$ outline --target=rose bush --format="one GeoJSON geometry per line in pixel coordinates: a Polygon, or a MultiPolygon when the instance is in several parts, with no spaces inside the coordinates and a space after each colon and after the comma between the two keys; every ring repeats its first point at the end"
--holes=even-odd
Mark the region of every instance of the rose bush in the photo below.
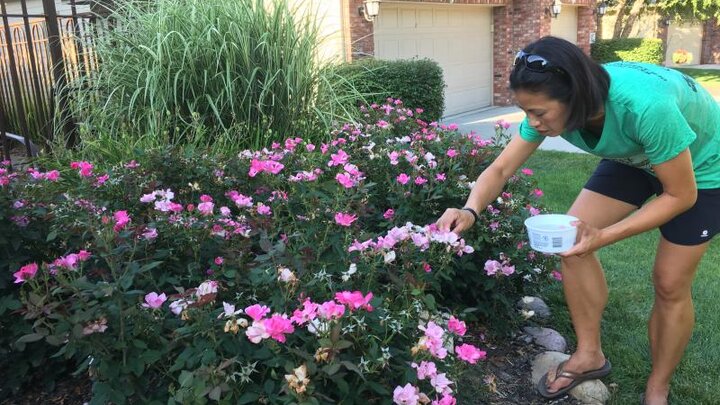
{"type": "Polygon", "coordinates": [[[291,137],[264,150],[246,151],[231,159],[168,150],[148,152],[134,161],[102,168],[81,160],[15,175],[2,168],[2,208],[13,219],[2,223],[3,231],[23,237],[32,229],[38,237],[37,248],[8,263],[11,286],[5,287],[4,295],[20,294],[15,313],[28,321],[14,348],[20,351],[27,342],[56,350],[56,357],[70,360],[93,380],[93,403],[138,401],[162,403],[331,403],[336,402],[452,404],[462,370],[484,358],[485,352],[467,340],[467,321],[474,321],[495,332],[512,325],[513,304],[533,283],[548,281],[553,259],[529,251],[521,221],[538,212],[539,191],[525,168],[511,179],[503,195],[483,212],[478,225],[462,236],[437,229],[432,223],[446,207],[462,205],[473,180],[498,153],[499,147],[475,134],[460,134],[455,127],[423,122],[420,109],[406,109],[398,99],[383,104],[362,109],[362,123],[337,127],[329,143],[316,145],[291,137]]]}

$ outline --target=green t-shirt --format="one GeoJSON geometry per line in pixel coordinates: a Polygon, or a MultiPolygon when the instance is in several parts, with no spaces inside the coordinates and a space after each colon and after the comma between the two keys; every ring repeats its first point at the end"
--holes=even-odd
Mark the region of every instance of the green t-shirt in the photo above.
{"type": "MultiPolygon", "coordinates": [[[[630,62],[615,62],[604,65],[611,79],[608,99],[605,103],[605,119],[603,131],[599,140],[583,130],[565,132],[561,136],[572,144],[589,153],[646,170],[654,175],[651,166],[670,160],[689,147],[698,189],[720,188],[720,108],[711,95],[694,80],[678,71],[650,64],[630,62]]],[[[520,125],[520,136],[528,142],[542,142],[543,136],[530,126],[527,117],[520,125]]]]}

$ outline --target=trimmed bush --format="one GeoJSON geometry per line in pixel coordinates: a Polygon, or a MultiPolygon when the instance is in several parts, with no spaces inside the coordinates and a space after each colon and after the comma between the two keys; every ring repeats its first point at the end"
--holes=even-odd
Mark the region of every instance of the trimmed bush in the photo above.
{"type": "Polygon", "coordinates": [[[591,47],[591,56],[600,63],[606,63],[616,61],[630,61],[660,64],[664,61],[664,51],[662,41],[656,38],[619,38],[615,39],[597,40],[591,47]]]}
{"type": "Polygon", "coordinates": [[[522,221],[538,212],[540,195],[526,169],[511,178],[503,194],[481,213],[478,224],[461,237],[435,228],[433,223],[446,207],[462,205],[474,178],[498,155],[500,148],[476,134],[460,135],[455,127],[427,123],[416,110],[405,108],[398,99],[363,110],[362,124],[346,124],[333,131],[332,141],[318,145],[293,137],[264,150],[247,150],[229,159],[175,150],[149,151],[135,161],[103,168],[80,160],[16,176],[0,169],[1,209],[11,220],[1,222],[0,234],[28,238],[27,232],[40,231],[41,250],[26,252],[21,262],[2,270],[7,282],[2,294],[21,297],[15,321],[33,323],[16,341],[43,344],[93,379],[93,403],[316,403],[389,403],[394,396],[427,394],[432,400],[450,396],[461,373],[484,356],[467,334],[463,320],[479,320],[490,333],[518,320],[513,304],[530,288],[552,280],[553,258],[530,251],[522,221]]]}
{"type": "Polygon", "coordinates": [[[338,73],[352,83],[352,87],[363,93],[367,101],[382,104],[388,98],[401,99],[407,107],[414,108],[423,107],[426,119],[433,121],[439,120],[442,116],[444,111],[444,91],[445,85],[442,68],[436,62],[429,59],[388,61],[371,58],[365,58],[355,62],[338,66],[338,73]]]}

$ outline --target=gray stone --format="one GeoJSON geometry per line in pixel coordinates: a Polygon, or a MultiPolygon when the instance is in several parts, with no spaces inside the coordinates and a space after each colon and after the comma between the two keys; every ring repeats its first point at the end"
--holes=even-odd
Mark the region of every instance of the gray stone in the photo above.
{"type": "Polygon", "coordinates": [[[565,338],[556,331],[548,328],[536,327],[526,327],[522,330],[532,337],[536,344],[550,351],[565,352],[567,348],[567,344],[565,338]]]}
{"type": "MultiPolygon", "coordinates": [[[[610,398],[610,393],[607,387],[599,380],[589,380],[580,384],[569,391],[569,395],[584,404],[593,405],[604,405],[610,398]]],[[[532,382],[534,386],[537,386],[542,376],[550,370],[555,369],[560,362],[567,360],[571,356],[563,353],[550,351],[539,354],[534,358],[532,365],[532,382]]]]}
{"type": "Polygon", "coordinates": [[[545,302],[541,298],[535,297],[526,296],[519,300],[517,304],[517,307],[525,311],[533,311],[534,315],[533,316],[540,319],[546,319],[551,316],[551,312],[549,308],[545,302]]]}

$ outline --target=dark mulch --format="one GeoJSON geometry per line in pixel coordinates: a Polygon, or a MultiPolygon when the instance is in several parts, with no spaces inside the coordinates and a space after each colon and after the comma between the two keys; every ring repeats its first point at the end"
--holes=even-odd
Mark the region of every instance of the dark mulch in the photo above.
{"type": "MultiPolygon", "coordinates": [[[[488,357],[484,365],[484,376],[482,380],[488,393],[486,398],[474,403],[493,405],[548,405],[552,404],[573,405],[581,403],[567,396],[554,400],[546,400],[539,395],[531,381],[533,359],[545,350],[535,345],[526,343],[522,337],[513,338],[490,347],[488,351],[488,357]]],[[[473,403],[467,400],[463,403],[473,403]]]]}
{"type": "Polygon", "coordinates": [[[90,379],[85,376],[79,377],[70,377],[57,382],[55,389],[51,391],[44,390],[39,387],[30,387],[19,394],[11,398],[3,400],[0,405],[82,405],[90,401],[91,383],[90,379]]]}

